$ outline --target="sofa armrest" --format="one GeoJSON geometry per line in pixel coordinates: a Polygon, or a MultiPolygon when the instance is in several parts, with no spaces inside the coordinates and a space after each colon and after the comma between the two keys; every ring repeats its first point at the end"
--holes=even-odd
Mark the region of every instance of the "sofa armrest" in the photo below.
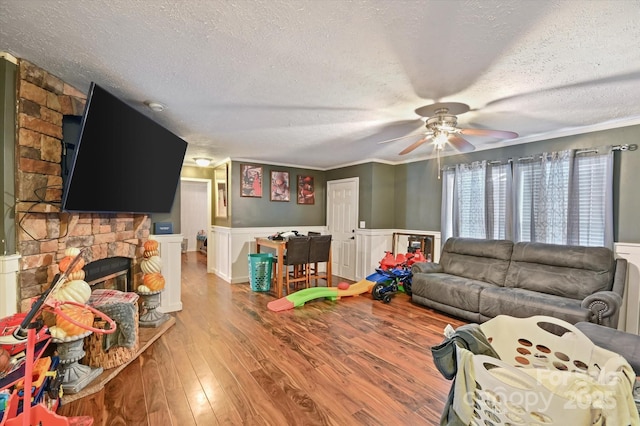
{"type": "Polygon", "coordinates": [[[443,272],[443,268],[439,263],[427,262],[418,262],[413,264],[411,270],[412,274],[421,273],[430,273],[443,272]]]}
{"type": "Polygon", "coordinates": [[[623,297],[626,290],[627,272],[627,260],[623,258],[616,258],[616,264],[615,271],[611,290],[619,295],[623,297]]]}
{"type": "Polygon", "coordinates": [[[592,315],[590,322],[614,328],[617,328],[620,308],[622,304],[622,297],[614,291],[600,291],[588,296],[581,302],[581,306],[591,311],[592,315]]]}

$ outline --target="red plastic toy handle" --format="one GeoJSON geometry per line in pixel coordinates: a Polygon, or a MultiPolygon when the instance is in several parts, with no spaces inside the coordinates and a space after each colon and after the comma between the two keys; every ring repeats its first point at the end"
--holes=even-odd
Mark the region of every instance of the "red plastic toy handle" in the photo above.
{"type": "Polygon", "coordinates": [[[113,320],[108,316],[104,313],[88,305],[75,302],[71,301],[64,301],[56,304],[53,310],[53,313],[60,316],[73,324],[89,331],[100,334],[110,334],[115,332],[117,326],[114,320],[113,320]],[[108,323],[110,327],[109,329],[100,329],[80,323],[76,321],[64,313],[64,311],[59,307],[66,304],[77,306],[90,310],[95,315],[99,317],[108,323]]]}

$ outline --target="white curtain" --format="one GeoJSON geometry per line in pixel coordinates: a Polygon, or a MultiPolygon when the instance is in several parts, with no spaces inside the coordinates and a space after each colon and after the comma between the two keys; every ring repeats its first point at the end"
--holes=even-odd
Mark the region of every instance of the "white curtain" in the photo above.
{"type": "Polygon", "coordinates": [[[559,244],[568,244],[613,247],[612,183],[613,175],[612,169],[613,159],[611,148],[607,147],[584,154],[571,150],[543,154],[538,157],[522,161],[517,161],[514,165],[514,206],[515,212],[514,241],[532,241],[559,244]]]}
{"type": "Polygon", "coordinates": [[[512,181],[510,164],[492,164],[484,161],[467,164],[460,164],[448,169],[444,170],[442,178],[443,184],[443,198],[441,214],[442,225],[441,230],[443,243],[449,237],[456,236],[474,238],[504,239],[511,237],[512,211],[511,204],[512,181]]]}
{"type": "Polygon", "coordinates": [[[460,164],[456,166],[455,171],[456,198],[454,206],[454,216],[453,229],[454,235],[475,238],[486,238],[485,216],[486,212],[485,197],[486,165],[486,161],[482,161],[469,164],[460,164]]]}

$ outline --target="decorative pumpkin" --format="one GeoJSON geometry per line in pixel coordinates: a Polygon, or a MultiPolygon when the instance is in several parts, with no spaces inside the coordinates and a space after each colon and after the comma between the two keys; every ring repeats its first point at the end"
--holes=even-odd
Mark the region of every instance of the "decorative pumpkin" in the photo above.
{"type": "Polygon", "coordinates": [[[147,286],[143,285],[139,285],[137,288],[137,292],[140,293],[151,293],[151,291],[147,286]]]}
{"type": "Polygon", "coordinates": [[[67,333],[63,330],[60,328],[56,326],[52,326],[48,329],[51,336],[56,339],[61,340],[65,339],[67,337],[67,333]]]}
{"type": "Polygon", "coordinates": [[[72,301],[83,304],[87,302],[91,295],[91,288],[88,283],[82,280],[73,280],[63,283],[52,295],[52,297],[60,301],[72,301]]]}
{"type": "Polygon", "coordinates": [[[165,287],[165,279],[161,273],[156,272],[156,273],[145,274],[143,277],[143,284],[147,287],[153,292],[161,290],[165,287]]]}
{"type": "MultiPolygon", "coordinates": [[[[73,261],[74,257],[68,256],[64,256],[61,260],[58,265],[61,272],[65,272],[68,268],[71,262],[73,261]]],[[[80,270],[84,267],[85,263],[84,259],[80,258],[78,262],[74,267],[72,271],[73,272],[79,271],[80,270]]]]}
{"type": "Polygon", "coordinates": [[[152,256],[142,260],[140,265],[141,269],[144,274],[148,274],[157,272],[161,272],[161,260],[159,256],[152,256]]]}
{"type": "Polygon", "coordinates": [[[74,272],[72,272],[70,273],[67,278],[68,278],[68,281],[79,280],[84,280],[85,278],[85,271],[82,269],[79,270],[74,272]]]}
{"type": "Polygon", "coordinates": [[[143,253],[143,257],[145,258],[149,258],[155,256],[159,256],[159,250],[155,250],[147,251],[145,250],[143,253]]]}
{"type": "Polygon", "coordinates": [[[80,249],[75,247],[69,247],[65,250],[64,255],[67,256],[74,258],[79,254],[80,254],[80,249]]]}
{"type": "Polygon", "coordinates": [[[3,348],[0,348],[0,373],[3,373],[8,371],[11,366],[11,356],[9,352],[3,348]]]}
{"type": "MultiPolygon", "coordinates": [[[[61,306],[63,313],[79,324],[86,326],[93,326],[94,317],[93,313],[89,310],[85,308],[77,306],[61,306]]],[[[57,314],[56,323],[56,327],[64,331],[67,336],[73,336],[85,333],[87,329],[79,325],[74,324],[68,320],[57,314]]]]}
{"type": "Polygon", "coordinates": [[[159,246],[159,244],[157,240],[148,239],[144,244],[144,250],[146,251],[150,251],[157,250],[159,246]]]}

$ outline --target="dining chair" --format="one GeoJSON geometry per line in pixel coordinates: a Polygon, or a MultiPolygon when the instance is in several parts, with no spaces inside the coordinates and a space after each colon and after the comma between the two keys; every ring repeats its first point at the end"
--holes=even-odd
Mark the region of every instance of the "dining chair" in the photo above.
{"type": "Polygon", "coordinates": [[[318,279],[325,279],[327,283],[327,287],[331,287],[331,247],[332,235],[318,235],[309,237],[310,239],[309,254],[309,282],[311,285],[311,280],[315,281],[316,287],[318,279]],[[324,271],[320,271],[319,266],[320,263],[325,263],[324,271]]]}
{"type": "Polygon", "coordinates": [[[295,291],[298,284],[302,283],[306,289],[309,287],[309,263],[310,237],[306,236],[293,236],[288,238],[285,256],[283,257],[284,275],[287,294],[290,294],[291,283],[295,291]]]}

